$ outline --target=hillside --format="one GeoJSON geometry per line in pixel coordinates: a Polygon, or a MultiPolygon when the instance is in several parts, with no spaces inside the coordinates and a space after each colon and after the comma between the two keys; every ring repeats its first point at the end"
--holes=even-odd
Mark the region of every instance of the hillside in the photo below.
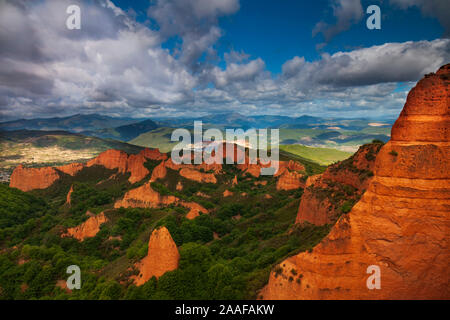
{"type": "MultiPolygon", "coordinates": [[[[10,185],[24,189],[35,188],[25,193],[16,189],[3,186],[5,197],[0,199],[20,213],[20,220],[7,218],[0,229],[0,283],[2,298],[97,299],[255,299],[257,291],[267,282],[269,272],[275,263],[296,252],[309,249],[328,233],[329,226],[293,226],[304,184],[309,172],[323,172],[323,167],[282,151],[282,161],[278,176],[259,176],[260,165],[174,165],[166,155],[154,150],[145,149],[136,155],[128,155],[120,151],[110,150],[84,164],[37,169],[19,168],[14,171],[10,185]],[[147,256],[149,237],[160,226],[166,226],[180,253],[179,267],[141,285],[136,285],[135,278],[140,271],[139,262],[147,256]],[[66,278],[65,266],[76,263],[84,271],[82,290],[70,291],[61,286],[61,281],[66,278]],[[37,208],[19,206],[25,201],[36,203],[37,208]],[[11,272],[15,274],[14,280],[6,275],[11,272]]],[[[165,247],[163,243],[153,243],[151,247],[165,247]]]]}
{"type": "Polygon", "coordinates": [[[72,116],[64,117],[30,119],[23,119],[5,122],[0,123],[0,130],[45,130],[49,131],[54,130],[61,130],[73,132],[78,132],[95,129],[111,128],[125,125],[137,122],[138,120],[127,118],[118,118],[96,114],[77,114],[72,116]]]}
{"type": "Polygon", "coordinates": [[[351,153],[329,148],[319,148],[309,147],[301,145],[295,144],[297,145],[281,145],[280,149],[313,161],[318,163],[322,165],[328,165],[345,159],[352,155],[351,153]]]}
{"type": "Polygon", "coordinates": [[[82,132],[83,134],[97,137],[105,139],[113,139],[123,141],[128,141],[133,139],[142,134],[155,129],[159,126],[153,121],[148,119],[143,121],[142,121],[121,126],[113,128],[107,128],[82,132]]]}

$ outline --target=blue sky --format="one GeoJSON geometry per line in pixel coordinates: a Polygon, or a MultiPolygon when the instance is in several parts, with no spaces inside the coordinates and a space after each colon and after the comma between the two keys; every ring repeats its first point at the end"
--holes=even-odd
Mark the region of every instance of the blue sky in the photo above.
{"type": "Polygon", "coordinates": [[[208,113],[239,112],[246,114],[276,114],[298,116],[302,114],[341,117],[396,117],[403,106],[408,90],[426,73],[434,71],[441,65],[450,62],[450,0],[319,0],[315,1],[221,0],[164,0],[142,1],[116,0],[46,0],[20,3],[7,0],[0,3],[0,113],[3,119],[43,117],[57,113],[62,116],[75,113],[100,113],[118,116],[150,117],[203,115],[208,113]],[[82,29],[70,31],[65,28],[66,8],[71,3],[81,7],[82,29]],[[366,25],[366,8],[372,4],[380,5],[382,15],[381,30],[367,30],[366,25]]]}
{"type": "MultiPolygon", "coordinates": [[[[332,53],[391,42],[400,42],[438,39],[443,35],[444,30],[437,18],[423,15],[419,6],[413,6],[406,9],[391,5],[388,1],[379,1],[375,0],[361,1],[363,10],[373,3],[379,5],[382,13],[382,30],[369,30],[366,26],[366,19],[370,14],[365,14],[363,19],[344,32],[337,35],[322,50],[317,50],[316,45],[324,42],[323,36],[312,37],[312,31],[319,20],[325,20],[332,23],[334,19],[331,6],[332,2],[328,0],[302,1],[287,0],[242,0],[239,11],[232,15],[219,18],[219,25],[224,31],[224,35],[216,44],[220,57],[231,50],[243,51],[254,57],[261,57],[266,63],[267,69],[275,74],[281,72],[281,67],[284,62],[295,56],[303,56],[309,61],[319,59],[322,52],[332,53]]],[[[114,2],[124,10],[133,9],[138,15],[136,19],[144,23],[148,18],[146,14],[150,1],[139,1],[119,0],[114,2]]],[[[164,45],[169,48],[173,48],[174,44],[183,40],[175,36],[164,45]]]]}

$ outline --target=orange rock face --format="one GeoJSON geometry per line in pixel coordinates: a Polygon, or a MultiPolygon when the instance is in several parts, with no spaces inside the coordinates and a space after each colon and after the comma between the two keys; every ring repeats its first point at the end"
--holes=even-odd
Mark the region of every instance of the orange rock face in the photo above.
{"type": "Polygon", "coordinates": [[[228,197],[233,195],[233,192],[229,191],[230,190],[225,190],[223,193],[223,197],[228,197]]]}
{"type": "Polygon", "coordinates": [[[317,225],[330,224],[335,223],[341,214],[340,207],[347,201],[356,201],[365,191],[372,178],[375,161],[375,157],[378,153],[382,145],[373,143],[361,146],[357,152],[350,158],[329,166],[323,174],[312,176],[307,179],[305,188],[301,200],[298,213],[296,219],[296,223],[302,223],[307,222],[317,225]]]}
{"type": "Polygon", "coordinates": [[[165,205],[176,203],[179,199],[172,195],[166,196],[160,195],[159,193],[151,188],[150,183],[147,183],[137,188],[133,189],[129,191],[124,195],[123,199],[117,201],[114,205],[115,208],[126,207],[139,207],[156,208],[165,205]]]}
{"type": "Polygon", "coordinates": [[[165,161],[163,161],[153,169],[152,174],[150,181],[155,181],[158,179],[162,179],[166,176],[167,172],[167,170],[165,166],[165,161]]]}
{"type": "Polygon", "coordinates": [[[71,202],[71,195],[73,192],[73,185],[71,185],[70,189],[66,197],[66,204],[69,204],[70,206],[71,202]]]}
{"type": "Polygon", "coordinates": [[[199,204],[194,202],[189,202],[181,201],[180,204],[181,205],[191,210],[187,213],[186,218],[191,220],[197,217],[202,213],[205,214],[209,211],[199,204]]]}
{"type": "Polygon", "coordinates": [[[180,199],[172,195],[167,195],[167,196],[159,194],[159,193],[151,188],[150,182],[129,191],[124,195],[123,199],[117,200],[114,206],[116,208],[125,207],[157,208],[173,204],[177,204],[185,207],[190,210],[186,216],[189,219],[193,219],[198,216],[202,213],[208,213],[208,210],[201,206],[200,204],[193,202],[180,201],[180,199]]]}
{"type": "Polygon", "coordinates": [[[139,153],[144,156],[146,158],[152,160],[165,160],[168,158],[167,154],[163,153],[160,152],[159,149],[152,149],[146,148],[139,153]]]}
{"type": "Polygon", "coordinates": [[[303,175],[295,171],[292,171],[286,170],[279,178],[276,186],[277,190],[291,190],[296,189],[303,188],[305,184],[302,179],[303,175]]]}
{"type": "Polygon", "coordinates": [[[55,169],[51,167],[35,168],[24,168],[21,164],[15,168],[10,178],[10,187],[19,189],[23,191],[29,191],[35,189],[43,189],[47,188],[53,184],[60,177],[58,173],[55,169]]]}
{"type": "MultiPolygon", "coordinates": [[[[21,165],[16,168],[11,176],[10,186],[15,187],[24,191],[29,191],[35,189],[44,189],[48,187],[60,178],[58,171],[74,176],[85,167],[89,167],[95,165],[100,165],[110,169],[117,169],[119,173],[130,173],[129,182],[134,183],[140,181],[150,173],[144,165],[147,159],[156,160],[163,160],[167,159],[167,154],[160,153],[158,149],[150,149],[146,148],[136,155],[129,155],[123,151],[111,149],[104,152],[89,161],[85,164],[79,163],[72,163],[64,166],[39,168],[25,168],[21,165]]],[[[160,171],[156,173],[163,177],[164,172],[160,171]]]]}
{"type": "Polygon", "coordinates": [[[157,278],[163,275],[165,273],[177,269],[180,257],[177,247],[166,227],[161,227],[153,231],[150,238],[148,246],[148,255],[140,261],[136,266],[139,270],[139,274],[134,280],[137,286],[142,285],[154,276],[157,278]]]}
{"type": "Polygon", "coordinates": [[[62,166],[59,166],[55,168],[63,172],[72,176],[73,176],[78,173],[78,172],[84,168],[84,164],[78,163],[73,163],[62,166]]]}
{"type": "Polygon", "coordinates": [[[97,215],[91,216],[85,222],[78,226],[72,228],[68,228],[66,233],[63,234],[62,237],[72,237],[82,241],[87,238],[94,237],[100,230],[100,225],[108,221],[106,217],[103,212],[97,215]]]}
{"type": "Polygon", "coordinates": [[[217,180],[214,174],[210,173],[204,173],[193,169],[185,168],[184,168],[179,171],[180,175],[188,179],[202,183],[217,183],[217,180]]]}
{"type": "Polygon", "coordinates": [[[99,165],[103,166],[108,169],[118,169],[118,173],[125,173],[129,172],[131,174],[128,180],[131,184],[142,180],[145,176],[149,174],[149,171],[145,168],[144,163],[146,162],[146,158],[143,152],[139,154],[135,155],[131,155],[119,150],[111,149],[102,153],[95,158],[87,162],[88,167],[95,165],[99,165]]]}
{"type": "Polygon", "coordinates": [[[282,271],[272,272],[268,284],[261,293],[264,299],[450,299],[448,264],[450,260],[449,242],[450,226],[450,141],[449,133],[450,123],[449,93],[450,65],[445,65],[436,74],[426,75],[409,94],[403,110],[392,129],[392,139],[380,151],[375,161],[374,176],[366,192],[349,213],[341,217],[326,238],[310,252],[303,252],[280,263],[282,271]],[[369,276],[368,267],[374,265],[380,268],[380,289],[369,289],[367,283],[369,276]],[[299,280],[288,281],[292,269],[296,270],[299,280]]]}

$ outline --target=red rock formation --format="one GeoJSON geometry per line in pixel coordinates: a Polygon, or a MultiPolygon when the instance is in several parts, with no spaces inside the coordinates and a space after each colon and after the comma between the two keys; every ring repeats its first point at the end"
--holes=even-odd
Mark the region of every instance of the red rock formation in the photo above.
{"type": "Polygon", "coordinates": [[[210,173],[203,173],[199,171],[193,169],[185,168],[184,168],[179,171],[180,175],[190,180],[196,181],[202,183],[217,183],[217,180],[214,174],[210,173]]]}
{"type": "Polygon", "coordinates": [[[176,245],[166,227],[161,227],[153,231],[149,240],[147,256],[138,263],[136,265],[139,271],[138,275],[134,280],[137,286],[142,285],[154,276],[158,278],[167,272],[177,269],[178,267],[180,256],[176,245]]]}
{"type": "Polygon", "coordinates": [[[128,180],[129,180],[130,183],[135,183],[141,180],[150,173],[146,167],[145,168],[144,164],[147,160],[142,154],[132,155],[134,154],[128,156],[127,162],[127,166],[126,171],[131,173],[129,174],[131,174],[128,180]]]}
{"type": "Polygon", "coordinates": [[[273,175],[276,177],[283,175],[286,171],[296,171],[304,173],[305,171],[305,169],[303,165],[295,161],[291,160],[287,161],[278,161],[278,171],[273,175]]]}
{"type": "Polygon", "coordinates": [[[230,190],[225,190],[223,193],[223,197],[228,197],[233,195],[233,192],[229,191],[230,190]]]}
{"type": "Polygon", "coordinates": [[[67,281],[65,280],[57,280],[55,286],[60,288],[67,293],[71,293],[73,291],[71,290],[67,287],[67,281]]]}
{"type": "Polygon", "coordinates": [[[194,202],[189,202],[181,201],[180,204],[181,205],[191,210],[187,213],[186,218],[191,220],[197,217],[202,213],[205,214],[209,211],[199,204],[194,202]]]}
{"type": "Polygon", "coordinates": [[[117,200],[114,206],[115,208],[126,207],[143,207],[156,208],[162,206],[171,204],[176,203],[179,199],[172,195],[164,196],[161,195],[156,191],[152,189],[149,182],[137,188],[128,191],[121,200],[117,200]]]}
{"type": "Polygon", "coordinates": [[[165,160],[168,158],[167,154],[164,153],[160,153],[159,149],[152,149],[146,148],[139,153],[144,156],[146,158],[152,160],[165,160]]]}
{"type": "Polygon", "coordinates": [[[153,169],[152,174],[150,181],[153,182],[157,180],[158,179],[162,179],[166,176],[167,172],[167,170],[165,166],[165,161],[163,161],[153,169]]]}
{"type": "Polygon", "coordinates": [[[158,208],[172,204],[177,204],[185,207],[190,209],[186,217],[189,219],[192,219],[200,215],[200,213],[208,213],[208,210],[203,207],[197,203],[193,202],[180,201],[180,199],[172,195],[167,195],[167,196],[159,194],[159,193],[151,188],[150,182],[129,191],[124,195],[123,199],[117,200],[114,206],[115,208],[126,207],[158,208]]]}
{"type": "Polygon", "coordinates": [[[35,168],[24,168],[21,164],[15,168],[10,178],[10,187],[19,189],[23,191],[29,191],[35,189],[43,189],[47,188],[53,184],[60,177],[58,173],[55,169],[51,167],[35,168]]]}
{"type": "Polygon", "coordinates": [[[73,185],[71,185],[70,189],[66,197],[66,204],[69,204],[70,206],[71,202],[71,195],[73,192],[73,185]]]}
{"type": "Polygon", "coordinates": [[[262,185],[262,186],[266,186],[268,182],[267,180],[262,180],[264,181],[255,181],[254,184],[255,186],[262,185]]]}
{"type": "Polygon", "coordinates": [[[135,155],[130,155],[120,150],[111,149],[102,153],[95,158],[87,162],[88,167],[95,165],[99,165],[103,166],[108,169],[118,169],[118,173],[125,173],[129,172],[131,174],[128,180],[131,184],[142,180],[145,176],[149,174],[149,171],[145,168],[144,163],[147,161],[143,151],[142,153],[135,155]]]}
{"type": "Polygon", "coordinates": [[[87,238],[95,236],[100,230],[100,226],[104,223],[108,221],[108,220],[104,214],[104,212],[99,213],[101,214],[91,216],[84,222],[78,226],[72,228],[68,228],[66,233],[62,234],[62,237],[72,237],[82,241],[87,238]]]}
{"type": "Polygon", "coordinates": [[[245,163],[236,165],[238,169],[253,176],[254,177],[258,178],[260,176],[261,170],[262,167],[258,164],[250,164],[247,162],[245,163]]]}
{"type": "Polygon", "coordinates": [[[56,169],[72,176],[76,175],[78,172],[84,168],[84,164],[78,163],[73,163],[62,166],[60,166],[56,167],[56,169]]]}
{"type": "Polygon", "coordinates": [[[276,186],[277,190],[291,190],[296,189],[303,188],[305,184],[302,179],[303,175],[299,173],[296,171],[292,171],[286,170],[279,178],[276,186]]]}
{"type": "Polygon", "coordinates": [[[355,201],[364,193],[371,179],[375,161],[375,157],[382,145],[375,143],[361,146],[357,152],[350,158],[330,166],[327,169],[323,174],[309,177],[307,181],[301,200],[297,217],[296,223],[308,222],[316,225],[331,224],[335,222],[339,217],[341,213],[340,208],[345,202],[350,200],[355,201]],[[344,194],[345,197],[339,199],[338,194],[344,194]],[[347,193],[350,189],[352,194],[347,193]]]}
{"type": "Polygon", "coordinates": [[[450,299],[448,264],[450,260],[449,242],[450,226],[450,138],[449,134],[450,122],[450,65],[446,65],[435,74],[426,75],[409,94],[404,108],[392,129],[392,139],[381,150],[376,158],[374,171],[375,175],[364,195],[348,214],[342,216],[325,239],[310,252],[305,252],[281,262],[282,272],[272,272],[268,284],[262,291],[263,299],[450,299]],[[368,289],[366,283],[368,279],[367,268],[373,264],[380,268],[381,289],[368,289]],[[292,269],[296,270],[298,280],[288,281],[292,269]]]}
{"type": "Polygon", "coordinates": [[[105,151],[101,153],[95,158],[87,162],[87,166],[90,167],[94,165],[99,165],[103,166],[108,169],[119,169],[119,172],[125,173],[127,169],[127,164],[128,156],[126,152],[119,150],[111,149],[105,151]]]}

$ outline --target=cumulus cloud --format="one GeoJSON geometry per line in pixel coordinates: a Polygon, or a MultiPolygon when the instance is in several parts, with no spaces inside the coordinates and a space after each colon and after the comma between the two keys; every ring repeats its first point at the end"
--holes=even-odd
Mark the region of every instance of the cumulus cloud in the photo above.
{"type": "Polygon", "coordinates": [[[177,0],[157,0],[156,4],[149,7],[148,12],[149,17],[156,21],[160,29],[162,35],[166,37],[178,36],[182,38],[182,45],[180,55],[180,59],[189,66],[194,67],[205,51],[211,54],[215,54],[211,47],[221,35],[221,30],[217,26],[219,17],[232,14],[239,10],[239,0],[199,0],[195,1],[177,0]]]}
{"type": "Polygon", "coordinates": [[[306,64],[303,58],[296,57],[286,62],[283,66],[283,76],[293,82],[292,78],[302,84],[309,83],[316,85],[331,85],[335,87],[362,86],[380,83],[416,81],[425,74],[436,70],[443,64],[450,60],[450,41],[443,39],[439,39],[432,41],[427,41],[396,43],[387,43],[382,45],[345,52],[338,52],[332,55],[324,54],[321,60],[306,64]]]}
{"type": "Polygon", "coordinates": [[[136,23],[110,1],[79,2],[82,12],[82,30],[68,30],[65,26],[66,13],[64,9],[75,1],[58,1],[54,0],[36,3],[26,2],[22,4],[11,1],[0,2],[0,94],[8,100],[8,104],[17,108],[1,109],[4,116],[13,117],[16,112],[27,114],[41,111],[50,106],[60,106],[60,112],[69,113],[99,110],[123,114],[141,108],[153,109],[155,105],[185,103],[193,99],[192,89],[196,84],[196,80],[185,67],[166,50],[161,47],[161,38],[158,33],[136,23]]]}
{"type": "Polygon", "coordinates": [[[280,114],[291,115],[312,114],[357,115],[399,112],[407,92],[415,82],[427,73],[450,61],[450,39],[441,39],[430,41],[392,43],[355,50],[322,55],[317,61],[308,61],[303,57],[295,57],[283,63],[281,75],[273,75],[267,69],[263,59],[232,50],[224,54],[224,65],[197,63],[203,54],[214,55],[214,44],[222,33],[217,22],[219,17],[236,12],[240,8],[237,0],[216,1],[202,0],[198,2],[175,0],[157,1],[150,8],[148,14],[155,19],[158,27],[142,25],[108,0],[78,1],[73,0],[21,1],[0,1],[0,115],[4,118],[39,117],[97,112],[114,115],[143,117],[166,116],[193,116],[210,112],[236,111],[251,114],[280,114]],[[69,4],[79,4],[82,11],[82,30],[69,30],[65,27],[66,9],[69,4]],[[163,48],[164,41],[178,35],[183,41],[178,53],[163,48]],[[403,82],[405,87],[399,88],[397,82],[403,82]]]}

